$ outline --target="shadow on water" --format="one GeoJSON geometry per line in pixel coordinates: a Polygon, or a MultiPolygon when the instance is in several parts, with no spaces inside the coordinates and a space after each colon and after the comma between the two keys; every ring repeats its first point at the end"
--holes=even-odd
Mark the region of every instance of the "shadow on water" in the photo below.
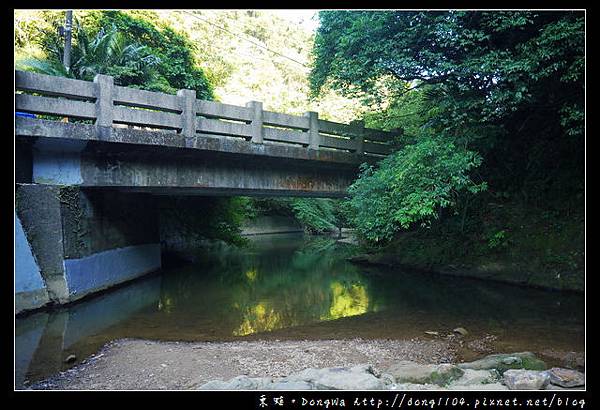
{"type": "Polygon", "coordinates": [[[51,313],[40,313],[16,321],[16,380],[19,387],[26,380],[35,381],[70,367],[63,362],[68,355],[76,354],[78,361],[95,352],[108,341],[125,337],[177,341],[209,341],[265,339],[300,339],[377,338],[402,339],[420,336],[427,330],[450,332],[457,326],[466,327],[473,336],[494,334],[505,351],[554,349],[570,351],[584,351],[584,302],[582,296],[556,293],[467,279],[355,266],[345,261],[352,249],[327,238],[307,238],[297,234],[255,236],[247,249],[218,246],[196,251],[194,264],[164,270],[161,275],[143,279],[104,295],[51,313]]]}

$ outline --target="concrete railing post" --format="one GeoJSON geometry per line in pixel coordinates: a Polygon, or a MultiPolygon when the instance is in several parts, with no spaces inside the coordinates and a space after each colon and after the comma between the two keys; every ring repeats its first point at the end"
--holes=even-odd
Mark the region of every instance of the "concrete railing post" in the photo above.
{"type": "Polygon", "coordinates": [[[177,92],[177,96],[179,97],[180,108],[182,112],[181,115],[181,134],[187,137],[191,137],[195,136],[196,132],[196,90],[182,89],[177,92]]]}
{"type": "Polygon", "coordinates": [[[355,153],[360,154],[364,154],[364,136],[365,124],[363,120],[356,120],[349,123],[359,135],[355,137],[355,153]]]}
{"type": "Polygon", "coordinates": [[[304,116],[309,118],[309,149],[319,149],[320,141],[319,128],[318,117],[318,113],[310,111],[306,112],[304,116]]]}
{"type": "Polygon", "coordinates": [[[246,103],[246,107],[250,108],[252,112],[252,121],[251,123],[252,137],[251,141],[254,143],[263,144],[263,106],[262,102],[256,101],[251,101],[246,103]]]}
{"type": "Polygon", "coordinates": [[[113,110],[113,99],[114,79],[110,76],[98,74],[94,77],[96,104],[95,102],[96,112],[96,121],[95,123],[100,140],[111,136],[114,115],[113,110]]]}

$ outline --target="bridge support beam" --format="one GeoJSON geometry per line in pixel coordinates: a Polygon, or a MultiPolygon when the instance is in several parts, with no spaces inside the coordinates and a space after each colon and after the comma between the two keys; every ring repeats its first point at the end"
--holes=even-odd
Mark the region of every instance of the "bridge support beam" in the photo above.
{"type": "MultiPolygon", "coordinates": [[[[46,300],[40,293],[40,303],[30,304],[17,300],[16,311],[19,312],[38,307],[47,302],[62,304],[74,301],[93,293],[132,279],[160,268],[161,264],[157,210],[145,194],[126,194],[103,190],[92,190],[69,186],[21,184],[17,186],[16,215],[24,234],[22,247],[27,246],[31,252],[33,263],[25,265],[20,259],[19,268],[15,272],[15,284],[22,284],[25,291],[39,292],[43,288],[47,295],[46,300]],[[36,271],[42,280],[34,281],[36,271]]],[[[23,294],[22,300],[26,300],[28,295],[23,294]]]]}

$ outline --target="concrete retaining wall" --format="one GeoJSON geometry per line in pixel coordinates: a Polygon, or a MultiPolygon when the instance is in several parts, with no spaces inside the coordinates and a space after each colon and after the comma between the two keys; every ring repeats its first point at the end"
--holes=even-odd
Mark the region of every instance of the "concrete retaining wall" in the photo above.
{"type": "Polygon", "coordinates": [[[124,248],[113,249],[97,253],[81,258],[64,260],[64,269],[70,296],[72,298],[98,291],[135,278],[161,268],[161,253],[160,244],[150,244],[131,246],[124,248]]]}
{"type": "Polygon", "coordinates": [[[16,311],[38,308],[49,302],[49,298],[45,283],[41,276],[40,269],[32,253],[29,242],[23,230],[21,222],[15,213],[14,221],[15,227],[15,287],[16,311]]]}
{"type": "Polygon", "coordinates": [[[157,212],[152,199],[147,195],[82,189],[77,187],[23,184],[17,186],[15,242],[16,246],[15,273],[16,311],[20,312],[38,307],[50,301],[59,304],[71,302],[90,294],[159,269],[161,262],[157,212]]]}

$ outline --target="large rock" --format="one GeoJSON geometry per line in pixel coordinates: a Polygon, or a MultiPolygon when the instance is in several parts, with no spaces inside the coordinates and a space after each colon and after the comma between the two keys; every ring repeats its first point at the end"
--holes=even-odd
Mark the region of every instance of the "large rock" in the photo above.
{"type": "Polygon", "coordinates": [[[286,377],[274,379],[270,378],[251,378],[247,376],[239,376],[227,381],[214,380],[200,386],[199,390],[332,390],[336,389],[343,390],[386,390],[391,384],[390,376],[381,379],[376,377],[371,366],[367,365],[362,365],[349,368],[334,368],[314,369],[310,368],[295,374],[286,377]]]}
{"type": "Polygon", "coordinates": [[[550,383],[561,387],[570,388],[584,386],[585,382],[585,378],[584,374],[579,371],[561,368],[553,368],[547,371],[550,378],[550,383]]]}
{"type": "Polygon", "coordinates": [[[316,387],[312,384],[308,382],[304,381],[293,381],[284,380],[280,381],[275,381],[270,385],[267,386],[266,389],[271,390],[314,390],[316,387]]]}
{"type": "Polygon", "coordinates": [[[207,382],[199,387],[200,390],[266,390],[269,386],[273,384],[273,380],[267,377],[263,378],[251,378],[247,376],[239,376],[227,381],[215,380],[207,382]]]}
{"type": "Polygon", "coordinates": [[[549,374],[545,371],[539,371],[519,369],[511,369],[505,371],[503,375],[503,383],[511,390],[542,390],[547,386],[550,380],[549,374]]]}
{"type": "Polygon", "coordinates": [[[458,386],[477,385],[494,383],[500,380],[499,375],[495,370],[479,370],[465,369],[463,376],[456,380],[451,383],[452,386],[458,386]]]}
{"type": "Polygon", "coordinates": [[[386,389],[386,383],[375,376],[372,367],[368,365],[361,365],[350,368],[344,368],[342,367],[334,368],[314,369],[310,368],[289,376],[285,380],[292,382],[304,382],[312,384],[315,389],[322,390],[338,389],[343,390],[381,390],[386,389]]]}
{"type": "Polygon", "coordinates": [[[521,353],[501,354],[494,354],[472,362],[459,364],[458,367],[462,369],[483,370],[487,370],[494,369],[498,370],[501,374],[510,369],[541,370],[545,370],[547,367],[544,361],[540,360],[532,352],[519,352],[521,353]]]}
{"type": "Polygon", "coordinates": [[[463,370],[452,364],[433,364],[423,365],[408,361],[400,361],[391,366],[386,372],[394,377],[396,383],[401,384],[411,383],[416,384],[434,384],[438,386],[444,386],[454,380],[458,379],[464,374],[463,370]]]}
{"type": "Polygon", "coordinates": [[[407,383],[403,383],[401,384],[397,384],[390,388],[390,390],[400,390],[404,391],[409,390],[439,390],[440,388],[441,387],[435,384],[421,384],[407,383]]]}
{"type": "Polygon", "coordinates": [[[291,381],[283,379],[272,379],[267,377],[263,378],[251,378],[247,376],[239,376],[227,381],[215,380],[205,383],[198,388],[201,390],[311,390],[316,389],[314,385],[310,383],[302,381],[291,381]]]}
{"type": "Polygon", "coordinates": [[[491,391],[504,390],[508,390],[508,387],[504,385],[499,382],[495,382],[497,383],[481,384],[466,385],[458,386],[452,385],[452,384],[447,387],[448,390],[480,390],[491,391]]]}

